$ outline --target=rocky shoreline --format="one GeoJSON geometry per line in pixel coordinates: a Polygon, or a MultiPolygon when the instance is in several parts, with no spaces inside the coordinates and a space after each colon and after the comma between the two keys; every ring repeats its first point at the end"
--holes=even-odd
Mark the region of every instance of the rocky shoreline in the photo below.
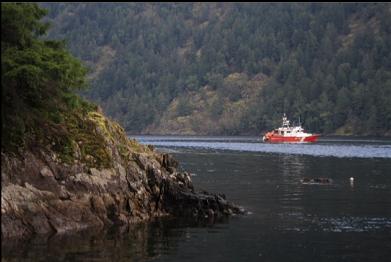
{"type": "Polygon", "coordinates": [[[17,156],[3,152],[1,156],[2,166],[2,193],[1,197],[2,227],[2,239],[13,238],[24,238],[37,234],[74,232],[96,227],[101,228],[114,225],[128,225],[158,217],[167,216],[184,217],[198,219],[216,219],[234,214],[243,214],[243,209],[227,201],[224,195],[195,191],[190,175],[186,172],[178,171],[178,163],[171,155],[159,152],[150,146],[140,150],[129,151],[125,158],[120,156],[118,146],[107,145],[111,151],[111,161],[109,167],[94,167],[76,159],[72,164],[64,163],[54,151],[38,148],[24,151],[22,155],[17,156]]]}

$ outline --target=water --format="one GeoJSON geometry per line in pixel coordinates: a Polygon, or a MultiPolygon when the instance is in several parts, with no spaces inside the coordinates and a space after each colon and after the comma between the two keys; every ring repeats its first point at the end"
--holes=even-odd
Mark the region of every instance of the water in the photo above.
{"type": "Polygon", "coordinates": [[[370,139],[362,140],[322,139],[318,143],[310,144],[305,143],[297,144],[277,144],[261,143],[261,138],[245,137],[247,138],[235,137],[228,138],[200,137],[152,137],[135,137],[142,141],[161,147],[174,147],[199,149],[240,151],[241,152],[253,152],[272,153],[319,156],[350,157],[372,158],[376,157],[387,158],[391,158],[391,141],[370,139]]]}
{"type": "Polygon", "coordinates": [[[216,224],[196,224],[192,221],[169,219],[158,220],[152,223],[136,225],[125,232],[119,232],[117,228],[107,232],[87,232],[82,234],[36,238],[27,243],[16,243],[3,249],[3,258],[7,261],[33,260],[52,261],[265,261],[389,261],[391,253],[391,141],[374,139],[322,139],[316,144],[292,145],[288,144],[274,145],[260,143],[256,137],[160,137],[146,136],[135,138],[143,143],[153,144],[160,150],[172,153],[181,162],[181,167],[191,173],[195,188],[225,194],[228,199],[244,207],[249,213],[244,216],[236,216],[216,224]],[[304,177],[328,177],[334,181],[329,185],[304,185],[299,181],[304,177]]]}

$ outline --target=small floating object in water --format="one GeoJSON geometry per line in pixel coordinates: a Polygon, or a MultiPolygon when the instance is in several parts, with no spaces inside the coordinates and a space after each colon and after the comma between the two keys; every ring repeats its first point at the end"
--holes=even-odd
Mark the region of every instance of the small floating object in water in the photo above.
{"type": "Polygon", "coordinates": [[[353,187],[354,185],[354,178],[352,177],[350,177],[349,181],[350,179],[350,186],[353,187]]]}
{"type": "Polygon", "coordinates": [[[332,179],[328,178],[303,178],[301,181],[302,184],[317,185],[327,185],[332,183],[332,179]]]}

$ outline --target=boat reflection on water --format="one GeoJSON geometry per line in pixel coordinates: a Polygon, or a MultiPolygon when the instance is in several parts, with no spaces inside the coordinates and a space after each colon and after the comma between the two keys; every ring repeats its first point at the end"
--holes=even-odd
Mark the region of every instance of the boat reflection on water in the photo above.
{"type": "Polygon", "coordinates": [[[284,175],[284,178],[288,178],[286,177],[292,178],[296,180],[301,178],[305,172],[306,165],[305,160],[306,159],[299,155],[289,154],[281,154],[278,156],[280,161],[282,170],[282,174],[284,175]]]}
{"type": "Polygon", "coordinates": [[[304,188],[299,185],[300,180],[306,172],[306,166],[305,159],[298,155],[288,155],[282,154],[278,156],[280,165],[281,171],[278,172],[281,174],[280,182],[279,195],[277,195],[278,202],[280,207],[279,215],[280,223],[285,225],[287,224],[296,224],[304,215],[304,208],[301,202],[304,197],[304,188]]]}

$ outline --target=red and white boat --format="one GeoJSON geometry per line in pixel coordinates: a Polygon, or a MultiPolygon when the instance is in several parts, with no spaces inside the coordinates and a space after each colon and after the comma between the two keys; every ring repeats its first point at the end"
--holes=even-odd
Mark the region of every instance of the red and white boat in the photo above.
{"type": "Polygon", "coordinates": [[[321,134],[316,134],[306,133],[300,124],[297,126],[290,126],[290,122],[284,113],[283,119],[282,126],[272,131],[266,133],[263,137],[263,142],[278,143],[306,143],[315,142],[321,134]]]}

